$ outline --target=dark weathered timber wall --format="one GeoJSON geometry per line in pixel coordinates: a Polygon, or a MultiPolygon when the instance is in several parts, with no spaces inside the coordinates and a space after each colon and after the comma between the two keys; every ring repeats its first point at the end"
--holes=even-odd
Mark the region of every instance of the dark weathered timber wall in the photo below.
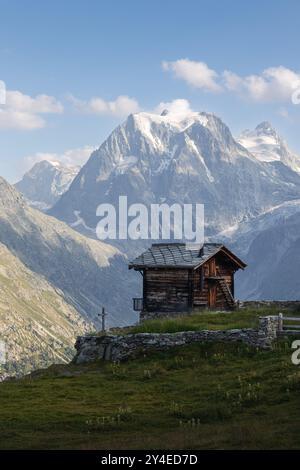
{"type": "Polygon", "coordinates": [[[148,269],[144,271],[144,294],[145,310],[167,312],[186,311],[190,308],[205,308],[209,307],[214,308],[225,309],[228,307],[223,293],[216,280],[206,279],[210,277],[222,276],[225,280],[232,292],[232,281],[234,270],[233,265],[222,256],[216,256],[196,270],[180,269],[148,269]]]}
{"type": "MultiPolygon", "coordinates": [[[[217,270],[216,268],[217,275],[223,277],[226,282],[230,290],[233,294],[233,278],[235,270],[235,266],[221,254],[216,255],[216,262],[217,270]]],[[[216,307],[221,308],[228,308],[222,291],[218,287],[217,300],[216,307]]]]}
{"type": "Polygon", "coordinates": [[[188,295],[189,289],[188,274],[188,270],[180,269],[149,269],[145,271],[145,293],[146,309],[152,311],[159,308],[162,311],[166,311],[186,310],[188,307],[188,295]]]}
{"type": "Polygon", "coordinates": [[[205,278],[205,272],[207,272],[207,268],[203,267],[204,269],[203,273],[204,277],[203,281],[201,278],[202,274],[202,272],[201,274],[202,268],[197,269],[194,274],[194,293],[193,306],[196,307],[200,307],[198,308],[204,307],[204,308],[208,306],[208,283],[206,279],[205,278]]]}
{"type": "Polygon", "coordinates": [[[223,293],[218,284],[218,283],[210,281],[207,278],[211,276],[219,276],[223,277],[232,292],[232,278],[234,270],[231,264],[226,262],[223,257],[216,257],[205,264],[203,267],[196,270],[194,276],[194,298],[193,307],[208,307],[209,305],[209,289],[215,289],[213,296],[216,304],[210,306],[226,310],[227,306],[223,293]],[[204,282],[201,283],[201,270],[203,270],[204,282]]]}

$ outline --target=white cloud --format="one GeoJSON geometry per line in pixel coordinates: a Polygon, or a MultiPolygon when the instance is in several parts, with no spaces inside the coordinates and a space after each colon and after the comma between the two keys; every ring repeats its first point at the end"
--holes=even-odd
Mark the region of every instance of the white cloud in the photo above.
{"type": "Polygon", "coordinates": [[[229,70],[218,73],[203,62],[198,62],[187,59],[181,59],[173,62],[163,62],[162,66],[164,70],[173,72],[177,78],[184,80],[188,84],[200,89],[211,92],[231,92],[250,100],[257,102],[291,102],[293,94],[300,86],[300,72],[297,72],[283,66],[273,67],[267,68],[259,74],[254,74],[241,76],[229,70]]]}
{"type": "Polygon", "coordinates": [[[5,103],[1,106],[0,113],[0,129],[14,129],[31,130],[44,127],[46,123],[44,118],[40,116],[41,114],[56,113],[63,113],[63,105],[54,97],[46,95],[38,95],[34,98],[19,91],[8,91],[7,89],[5,97],[5,103]]]}
{"type": "Polygon", "coordinates": [[[258,102],[291,102],[293,93],[300,85],[300,74],[290,69],[280,66],[265,69],[260,75],[255,75],[255,74],[242,77],[229,71],[224,71],[223,75],[225,88],[242,96],[258,102]]]}
{"type": "Polygon", "coordinates": [[[33,165],[41,161],[46,160],[50,162],[57,162],[67,167],[82,166],[86,163],[91,154],[97,148],[92,146],[87,145],[81,148],[69,149],[62,153],[52,153],[38,152],[33,155],[25,157],[23,166],[25,171],[29,170],[33,165]]]}
{"type": "Polygon", "coordinates": [[[53,97],[44,94],[38,95],[34,98],[28,95],[23,94],[19,91],[7,91],[6,94],[6,103],[5,103],[7,107],[15,110],[34,113],[42,114],[47,113],[63,113],[63,108],[62,104],[53,97]]]}
{"type": "Polygon", "coordinates": [[[240,77],[236,74],[230,71],[224,71],[223,73],[223,77],[225,82],[226,88],[231,91],[236,91],[242,86],[242,82],[243,82],[242,78],[240,77]]]}
{"type": "Polygon", "coordinates": [[[177,78],[182,79],[192,86],[196,88],[204,89],[205,91],[216,92],[221,91],[221,86],[217,83],[218,77],[217,72],[209,68],[206,63],[202,62],[198,62],[187,59],[181,59],[176,61],[170,62],[163,62],[162,66],[164,70],[173,72],[177,78]]]}
{"type": "Polygon", "coordinates": [[[118,96],[114,101],[107,101],[99,97],[94,97],[87,101],[81,100],[69,94],[68,98],[69,100],[79,112],[90,114],[108,115],[120,117],[123,117],[136,112],[140,111],[140,106],[136,99],[123,95],[118,96]]]}
{"type": "Polygon", "coordinates": [[[181,120],[194,114],[195,114],[188,100],[184,99],[176,99],[170,102],[162,102],[154,109],[154,113],[159,114],[161,114],[164,110],[168,110],[168,115],[172,117],[175,120],[181,120]]]}
{"type": "Polygon", "coordinates": [[[285,108],[284,107],[280,107],[277,111],[277,114],[282,118],[290,123],[295,123],[293,115],[291,115],[289,111],[285,108]]]}
{"type": "Polygon", "coordinates": [[[38,115],[30,113],[23,112],[17,111],[10,109],[0,109],[0,129],[7,129],[28,130],[32,130],[44,127],[45,125],[45,120],[38,115]]]}
{"type": "Polygon", "coordinates": [[[0,105],[4,105],[6,101],[6,86],[4,81],[0,80],[0,105]]]}

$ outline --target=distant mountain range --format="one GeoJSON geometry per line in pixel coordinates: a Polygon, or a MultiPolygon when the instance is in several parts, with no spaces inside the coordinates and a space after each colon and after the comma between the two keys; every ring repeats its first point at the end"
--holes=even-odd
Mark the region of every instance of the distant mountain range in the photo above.
{"type": "Polygon", "coordinates": [[[240,299],[299,299],[300,264],[298,259],[300,238],[300,159],[279,136],[268,122],[261,123],[254,131],[245,131],[236,140],[221,119],[210,113],[194,113],[181,117],[164,111],[161,115],[146,113],[131,114],[124,123],[116,128],[82,168],[67,169],[55,163],[39,162],[16,186],[31,204],[42,209],[51,206],[46,215],[30,206],[19,193],[4,181],[0,179],[0,273],[4,300],[0,306],[1,330],[14,323],[20,328],[13,353],[16,364],[22,355],[46,354],[45,361],[53,360],[53,353],[67,357],[75,334],[99,326],[98,315],[100,306],[105,305],[110,313],[109,322],[114,325],[122,325],[135,321],[136,317],[131,308],[131,297],[137,295],[138,287],[136,275],[127,271],[128,256],[134,256],[151,242],[112,241],[110,245],[96,240],[96,208],[101,203],[118,204],[119,195],[127,195],[129,203],[201,203],[205,204],[206,236],[211,240],[224,242],[248,263],[247,269],[238,275],[236,289],[240,299]],[[21,290],[17,301],[14,294],[17,288],[21,290]]]}
{"type": "Polygon", "coordinates": [[[231,227],[218,235],[218,239],[239,253],[248,265],[245,271],[237,274],[236,285],[236,296],[241,299],[248,299],[299,300],[300,294],[299,276],[300,272],[298,259],[300,242],[300,200],[294,200],[282,204],[252,219],[247,220],[235,227],[231,227]]]}
{"type": "Polygon", "coordinates": [[[134,293],[134,279],[127,280],[127,259],[115,248],[107,244],[83,236],[56,219],[28,206],[22,196],[2,178],[0,178],[0,289],[2,293],[0,304],[0,337],[5,337],[5,331],[13,326],[9,336],[9,367],[18,370],[23,370],[24,363],[28,365],[56,359],[69,357],[77,333],[99,328],[101,323],[99,316],[102,306],[107,307],[107,326],[126,324],[136,320],[131,308],[131,297],[134,293]]]}
{"type": "MultiPolygon", "coordinates": [[[[182,120],[177,120],[165,113],[160,116],[143,113],[129,116],[123,125],[117,127],[108,138],[91,157],[75,178],[68,190],[50,211],[52,215],[69,223],[76,221],[74,214],[79,212],[88,227],[95,227],[97,222],[96,209],[99,203],[106,202],[116,204],[120,195],[127,194],[129,203],[138,202],[148,204],[155,202],[181,203],[196,202],[205,204],[207,235],[211,235],[227,227],[259,214],[288,200],[298,199],[300,195],[300,176],[289,166],[280,161],[263,162],[238,143],[232,136],[228,127],[216,116],[206,113],[196,113],[182,120]]],[[[88,234],[83,225],[79,229],[88,234]]]]}
{"type": "MultiPolygon", "coordinates": [[[[249,261],[249,267],[240,276],[240,280],[237,284],[237,291],[242,298],[271,298],[286,297],[287,293],[276,286],[266,288],[270,278],[270,271],[261,269],[265,262],[261,256],[254,257],[253,246],[262,242],[260,236],[266,230],[271,230],[275,244],[277,239],[277,229],[287,217],[300,211],[299,203],[300,197],[300,159],[279,136],[269,123],[263,122],[253,131],[245,131],[238,139],[234,139],[228,127],[215,115],[208,113],[193,113],[183,118],[164,111],[161,115],[145,113],[130,115],[126,121],[115,129],[108,138],[91,157],[75,178],[67,192],[63,195],[50,211],[52,215],[67,222],[86,235],[94,238],[93,229],[97,224],[96,209],[98,204],[104,202],[117,204],[119,195],[127,195],[129,203],[141,202],[147,205],[153,202],[184,203],[196,202],[205,204],[206,236],[213,240],[222,239],[249,261]],[[81,223],[76,223],[80,214],[81,223]]],[[[118,248],[131,255],[142,250],[146,244],[116,242],[118,248]]],[[[297,282],[289,278],[289,297],[299,297],[297,282]]],[[[282,275],[274,259],[274,277],[282,275]]],[[[266,255],[271,248],[271,244],[260,247],[266,255]]],[[[287,250],[291,247],[287,238],[287,250]]]]}
{"type": "Polygon", "coordinates": [[[30,205],[41,210],[46,210],[50,208],[58,201],[62,194],[66,192],[81,168],[78,166],[70,167],[64,166],[58,162],[44,160],[35,164],[23,177],[15,186],[25,197],[30,205]]]}
{"type": "Polygon", "coordinates": [[[281,162],[296,172],[300,173],[300,157],[288,148],[287,143],[278,135],[277,131],[273,128],[269,122],[263,122],[257,126],[254,131],[246,130],[238,137],[238,142],[246,148],[260,161],[265,162],[281,162]]]}

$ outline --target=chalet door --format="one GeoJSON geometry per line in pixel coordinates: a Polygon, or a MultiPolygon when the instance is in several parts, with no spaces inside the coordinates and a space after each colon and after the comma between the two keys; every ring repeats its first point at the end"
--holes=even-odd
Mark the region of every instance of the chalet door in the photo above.
{"type": "Polygon", "coordinates": [[[214,283],[209,283],[208,290],[208,306],[211,308],[216,307],[216,303],[217,293],[216,284],[214,283]]]}

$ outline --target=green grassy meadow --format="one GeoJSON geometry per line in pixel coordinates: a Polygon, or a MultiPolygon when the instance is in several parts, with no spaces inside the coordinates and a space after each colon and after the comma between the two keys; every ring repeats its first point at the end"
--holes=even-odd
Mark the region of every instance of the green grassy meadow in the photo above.
{"type": "MultiPolygon", "coordinates": [[[[120,334],[141,333],[174,333],[182,331],[196,331],[205,329],[216,330],[251,328],[258,328],[259,316],[278,315],[278,309],[275,310],[274,307],[262,307],[257,309],[251,308],[225,312],[217,312],[206,310],[199,311],[192,314],[173,317],[160,318],[160,319],[147,320],[135,326],[129,328],[112,330],[112,333],[120,334]]],[[[300,310],[288,311],[283,311],[284,315],[300,317],[300,310]]]]}
{"type": "MultiPolygon", "coordinates": [[[[240,449],[300,449],[300,367],[291,363],[291,338],[283,338],[275,344],[273,350],[263,351],[254,349],[242,344],[195,344],[170,350],[163,353],[152,353],[121,364],[100,362],[84,365],[55,365],[20,379],[7,381],[0,384],[0,449],[240,449]]],[[[241,313],[223,314],[206,313],[176,320],[159,320],[134,327],[133,331],[179,331],[183,329],[234,327],[252,326],[259,315],[264,314],[260,309],[258,313],[249,312],[241,319],[241,313]]]]}

